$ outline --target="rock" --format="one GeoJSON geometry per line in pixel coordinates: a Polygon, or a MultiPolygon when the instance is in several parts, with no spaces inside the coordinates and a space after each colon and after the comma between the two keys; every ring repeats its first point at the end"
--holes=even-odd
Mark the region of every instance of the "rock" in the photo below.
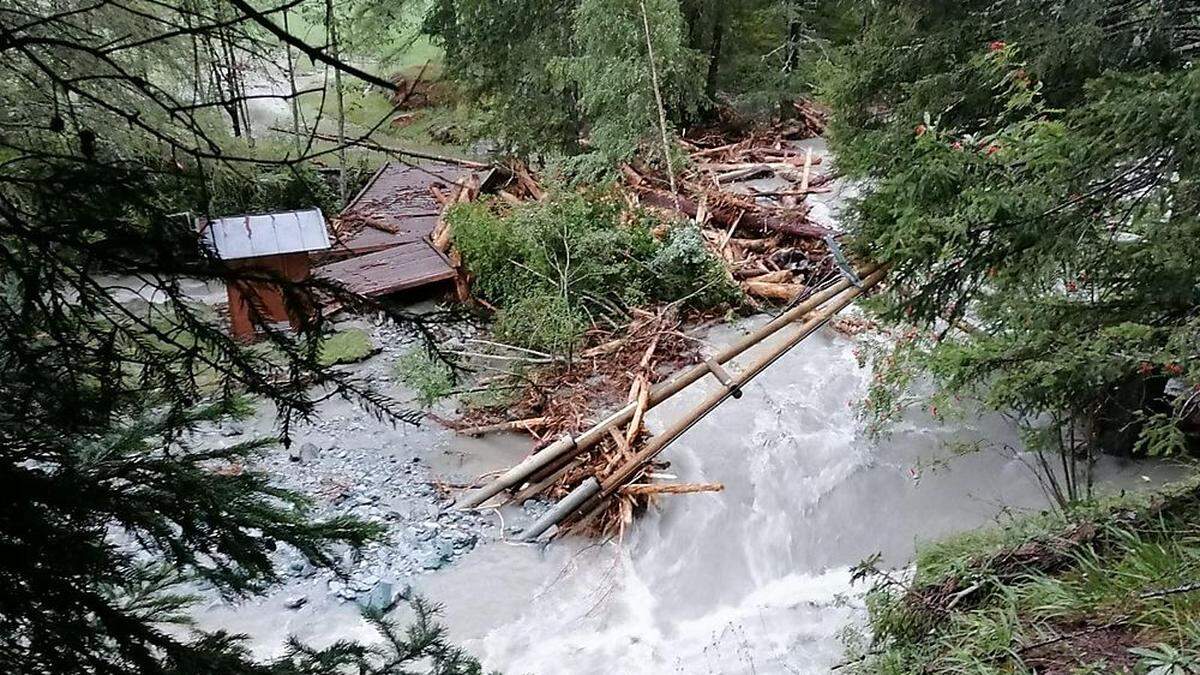
{"type": "Polygon", "coordinates": [[[287,598],[284,602],[284,608],[295,610],[298,609],[307,603],[307,596],[295,596],[287,598]]]}
{"type": "Polygon", "coordinates": [[[299,460],[300,462],[316,460],[320,455],[321,451],[319,447],[309,441],[300,446],[297,452],[299,460]]]}
{"type": "Polygon", "coordinates": [[[220,432],[222,436],[227,437],[238,436],[244,434],[244,428],[241,424],[231,423],[221,428],[220,432]]]}
{"type": "Polygon", "coordinates": [[[468,532],[455,530],[451,532],[448,538],[454,548],[473,548],[476,544],[479,538],[476,534],[468,532]]]}
{"type": "Polygon", "coordinates": [[[422,569],[431,571],[442,568],[448,561],[447,557],[439,550],[433,550],[422,553],[418,557],[418,563],[422,569]]]}
{"type": "Polygon", "coordinates": [[[388,610],[394,603],[393,586],[390,582],[384,581],[379,581],[363,596],[358,601],[361,606],[365,609],[382,612],[388,610]]]}

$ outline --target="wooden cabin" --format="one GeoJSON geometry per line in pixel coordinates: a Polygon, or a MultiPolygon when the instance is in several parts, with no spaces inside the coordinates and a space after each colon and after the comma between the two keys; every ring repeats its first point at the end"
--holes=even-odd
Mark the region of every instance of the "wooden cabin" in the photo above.
{"type": "Polygon", "coordinates": [[[300,314],[311,312],[313,305],[311,300],[293,295],[290,303],[282,284],[270,281],[275,278],[283,282],[304,282],[311,274],[310,254],[330,250],[331,242],[324,217],[319,209],[257,215],[242,215],[202,221],[197,225],[202,242],[210,251],[234,269],[262,272],[263,280],[242,280],[227,284],[228,303],[232,335],[249,341],[256,336],[255,317],[269,324],[288,324],[295,329],[305,317],[300,314]]]}

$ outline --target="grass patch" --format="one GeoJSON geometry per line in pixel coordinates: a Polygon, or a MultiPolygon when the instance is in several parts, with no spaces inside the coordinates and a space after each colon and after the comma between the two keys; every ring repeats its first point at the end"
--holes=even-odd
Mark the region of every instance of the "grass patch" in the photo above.
{"type": "Polygon", "coordinates": [[[1155,495],[1122,499],[1062,518],[1045,515],[1018,521],[1006,529],[968,533],[926,548],[918,555],[915,573],[906,577],[871,570],[868,562],[860,571],[876,582],[867,596],[872,640],[848,639],[852,660],[846,672],[870,673],[970,672],[975,673],[1200,673],[1200,588],[1193,588],[1200,576],[1200,480],[1193,479],[1155,495]]]}
{"type": "Polygon", "coordinates": [[[321,365],[326,366],[355,363],[366,359],[376,352],[376,348],[367,332],[361,329],[351,328],[332,335],[323,340],[320,348],[319,361],[321,365]]]}
{"type": "Polygon", "coordinates": [[[454,373],[445,362],[431,357],[429,351],[417,346],[401,356],[394,367],[400,380],[414,391],[416,398],[420,404],[427,407],[432,405],[452,392],[455,382],[454,373]]]}

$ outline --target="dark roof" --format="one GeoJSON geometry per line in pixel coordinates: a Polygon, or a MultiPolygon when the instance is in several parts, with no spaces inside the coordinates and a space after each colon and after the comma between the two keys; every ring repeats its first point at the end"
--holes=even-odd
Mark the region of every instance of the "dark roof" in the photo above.
{"type": "Polygon", "coordinates": [[[405,242],[383,250],[354,257],[322,266],[316,270],[317,276],[339,282],[352,292],[369,297],[378,296],[450,279],[457,275],[448,260],[427,241],[422,239],[405,242]]]}
{"type": "Polygon", "coordinates": [[[442,210],[442,206],[433,195],[434,187],[449,197],[471,174],[473,170],[459,165],[433,162],[424,162],[417,165],[390,163],[383,166],[351,201],[339,216],[340,222],[349,232],[345,235],[335,233],[335,249],[357,252],[369,251],[415,239],[426,238],[430,235],[442,210]]]}

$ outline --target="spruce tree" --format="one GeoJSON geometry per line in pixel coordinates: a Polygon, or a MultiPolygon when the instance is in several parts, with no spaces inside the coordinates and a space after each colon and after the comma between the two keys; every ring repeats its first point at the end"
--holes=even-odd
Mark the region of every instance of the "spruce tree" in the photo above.
{"type": "MultiPolygon", "coordinates": [[[[893,264],[891,288],[879,305],[887,317],[919,327],[886,362],[897,366],[927,366],[955,393],[972,393],[999,410],[1014,410],[1026,421],[1034,448],[1058,451],[1065,462],[1050,486],[1063,505],[1090,493],[1090,462],[1098,451],[1169,453],[1185,449],[1197,415],[1200,341],[1200,77],[1194,63],[1200,44],[1200,6],[1193,2],[1006,0],[999,2],[902,2],[862,8],[866,21],[862,34],[842,52],[826,91],[835,108],[833,135],[841,167],[866,183],[854,212],[854,237],[861,254],[893,264]]],[[[894,401],[881,387],[874,401],[878,414],[895,412],[894,401]]]]}
{"type": "Polygon", "coordinates": [[[370,307],[333,284],[288,281],[268,273],[231,269],[202,249],[192,218],[246,210],[336,204],[309,164],[315,154],[268,159],[242,152],[233,137],[248,131],[234,111],[246,101],[243,91],[207,81],[217,58],[251,63],[274,48],[261,28],[277,11],[251,17],[209,0],[32,4],[6,0],[0,6],[0,403],[0,671],[8,673],[478,673],[478,664],[445,642],[431,606],[417,603],[417,623],[402,629],[380,614],[370,617],[382,634],[379,647],[342,642],[318,651],[294,642],[284,657],[268,663],[253,660],[240,636],[166,627],[185,618],[194,584],[207,584],[229,598],[262,593],[277,579],[269,554],[279,546],[293,546],[317,566],[331,566],[330,545],[359,545],[379,533],[376,527],[350,518],[314,519],[307,498],[279,488],[252,463],[270,442],[289,442],[293,422],[313,416],[318,398],[344,395],[397,425],[418,420],[362,381],[322,366],[317,356],[328,322],[319,313],[286,335],[270,327],[256,309],[251,312],[265,338],[254,347],[233,341],[211,311],[187,298],[182,278],[214,283],[269,282],[280,286],[289,304],[311,303],[315,294],[408,321],[412,318],[383,307],[370,307]],[[278,415],[278,437],[213,449],[194,442],[199,426],[246,414],[250,405],[272,406],[278,415]],[[152,302],[129,302],[129,289],[144,285],[156,290],[152,302]]]}

